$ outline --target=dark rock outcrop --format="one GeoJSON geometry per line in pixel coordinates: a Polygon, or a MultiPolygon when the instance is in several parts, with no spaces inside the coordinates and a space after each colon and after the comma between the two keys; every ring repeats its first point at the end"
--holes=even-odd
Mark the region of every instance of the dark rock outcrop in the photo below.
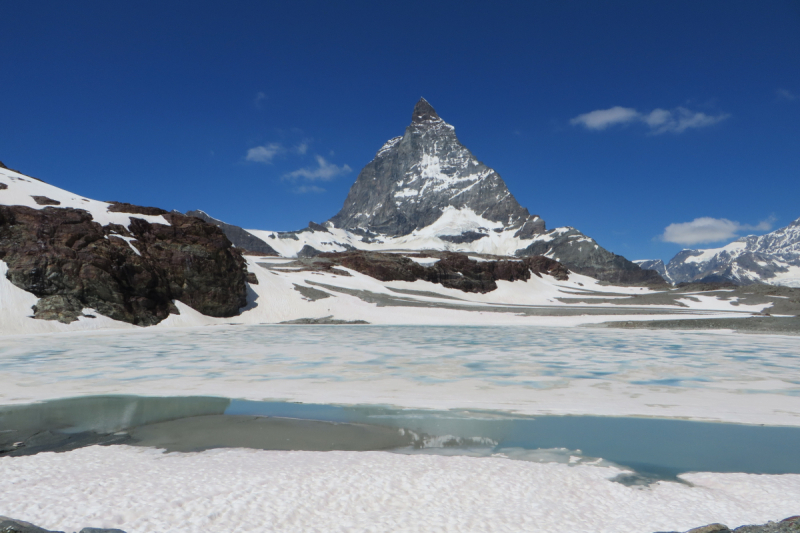
{"type": "Polygon", "coordinates": [[[31,196],[38,205],[51,206],[57,206],[61,204],[61,202],[57,200],[52,199],[46,196],[41,196],[35,195],[31,196]]]}
{"type": "Polygon", "coordinates": [[[209,316],[226,317],[235,315],[246,303],[246,265],[241,255],[230,243],[219,228],[195,218],[172,213],[161,213],[170,225],[152,224],[142,219],[132,218],[128,230],[118,225],[100,226],[85,210],[49,207],[39,210],[21,206],[0,206],[0,259],[8,264],[7,278],[15,285],[41,298],[34,311],[37,318],[60,320],[67,323],[79,317],[81,308],[91,308],[108,317],[138,325],[151,325],[159,322],[175,311],[172,300],[178,300],[209,316]]]}
{"type": "Polygon", "coordinates": [[[717,523],[699,527],[690,530],[685,533],[800,533],[800,516],[793,516],[777,522],[771,522],[761,525],[747,525],[741,526],[732,530],[723,524],[717,523]]]}
{"type": "Polygon", "coordinates": [[[220,228],[231,242],[244,253],[253,252],[259,255],[276,256],[280,255],[270,245],[240,227],[223,222],[210,216],[206,213],[200,210],[186,212],[187,216],[195,217],[220,228]]]}
{"type": "Polygon", "coordinates": [[[167,214],[168,212],[162,208],[141,206],[128,203],[112,201],[109,201],[110,205],[107,210],[111,212],[118,212],[132,214],[138,214],[155,216],[167,214]]]}
{"type": "Polygon", "coordinates": [[[473,242],[487,236],[488,235],[484,233],[480,233],[472,231],[468,231],[462,233],[458,235],[447,235],[439,236],[440,239],[449,242],[456,244],[473,242]]]}
{"type": "Polygon", "coordinates": [[[3,190],[8,188],[8,185],[4,183],[0,182],[0,190],[3,190]]]}
{"type": "Polygon", "coordinates": [[[322,253],[321,251],[309,245],[304,245],[302,249],[297,253],[297,257],[302,258],[316,257],[322,253]]]}
{"type": "Polygon", "coordinates": [[[469,258],[466,254],[446,252],[438,254],[439,260],[431,266],[424,266],[407,257],[398,254],[358,251],[353,252],[323,253],[316,257],[322,269],[340,265],[382,281],[410,281],[423,280],[466,292],[482,293],[491,292],[497,288],[496,280],[514,281],[531,279],[531,272],[539,277],[543,274],[548,274],[559,280],[568,280],[568,270],[558,262],[545,257],[527,257],[521,260],[476,261],[469,258]]]}
{"type": "MultiPolygon", "coordinates": [[[[53,531],[44,529],[27,522],[6,517],[0,515],[0,533],[65,533],[62,531],[53,531]]],[[[125,533],[124,531],[117,529],[94,528],[88,527],[83,529],[78,533],[125,533]]]]}

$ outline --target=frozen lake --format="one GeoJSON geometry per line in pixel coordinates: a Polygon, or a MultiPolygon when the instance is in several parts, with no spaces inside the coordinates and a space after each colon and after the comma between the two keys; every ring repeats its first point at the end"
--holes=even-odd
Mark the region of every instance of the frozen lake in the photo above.
{"type": "Polygon", "coordinates": [[[0,425],[66,431],[135,429],[130,433],[141,441],[18,457],[0,456],[0,513],[68,532],[84,526],[121,528],[129,533],[225,531],[542,531],[586,530],[610,533],[680,531],[718,521],[733,527],[796,515],[800,492],[800,465],[794,452],[800,443],[800,337],[782,336],[542,327],[229,326],[162,330],[136,330],[0,338],[0,425]],[[278,451],[275,440],[290,439],[292,451],[278,451]],[[395,449],[412,431],[414,446],[395,449]]]}
{"type": "Polygon", "coordinates": [[[198,328],[57,334],[0,338],[0,405],[99,394],[125,394],[159,396],[216,396],[233,399],[291,401],[322,404],[367,404],[429,409],[488,409],[531,415],[629,415],[776,425],[800,426],[800,337],[738,334],[525,327],[307,326],[226,326],[198,328]]]}

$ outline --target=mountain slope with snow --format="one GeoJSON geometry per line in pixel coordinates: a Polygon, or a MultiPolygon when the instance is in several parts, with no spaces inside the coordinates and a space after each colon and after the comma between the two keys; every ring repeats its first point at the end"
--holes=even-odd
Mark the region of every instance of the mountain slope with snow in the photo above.
{"type": "MultiPolygon", "coordinates": [[[[607,282],[630,284],[663,284],[661,277],[603,248],[593,239],[570,227],[557,228],[547,231],[543,220],[520,205],[497,173],[479,161],[456,137],[454,127],[442,120],[426,100],[420,99],[412,113],[412,121],[402,136],[388,140],[360,173],[350,191],[341,211],[323,225],[313,223],[303,230],[291,232],[277,232],[249,229],[247,233],[263,241],[283,257],[305,257],[321,252],[339,252],[354,249],[376,251],[402,250],[407,251],[435,250],[517,257],[542,255],[559,261],[575,272],[588,275],[607,282]]],[[[239,227],[228,234],[229,238],[236,239],[240,231],[239,227]]]]}
{"type": "Polygon", "coordinates": [[[728,281],[738,284],[765,283],[793,287],[800,287],[800,217],[787,226],[761,236],[745,236],[723,247],[714,249],[682,250],[665,266],[670,280],[676,283],[698,281],[728,281]]]}

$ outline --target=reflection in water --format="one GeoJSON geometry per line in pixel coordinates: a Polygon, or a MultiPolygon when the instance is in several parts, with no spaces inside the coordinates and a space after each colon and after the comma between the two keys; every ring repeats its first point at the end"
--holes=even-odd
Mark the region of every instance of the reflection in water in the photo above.
{"type": "Polygon", "coordinates": [[[676,474],[693,471],[762,473],[767,474],[800,473],[800,428],[752,426],[665,419],[575,416],[526,417],[503,412],[410,410],[376,406],[344,406],[279,402],[258,402],[205,397],[173,397],[97,396],[37,403],[29,405],[0,407],[0,455],[20,455],[48,451],[62,451],[88,445],[121,443],[157,447],[172,451],[194,451],[222,447],[301,450],[390,450],[401,453],[416,453],[504,457],[517,460],[574,464],[619,464],[635,470],[637,474],[619,481],[634,484],[651,479],[675,479],[676,474]]]}

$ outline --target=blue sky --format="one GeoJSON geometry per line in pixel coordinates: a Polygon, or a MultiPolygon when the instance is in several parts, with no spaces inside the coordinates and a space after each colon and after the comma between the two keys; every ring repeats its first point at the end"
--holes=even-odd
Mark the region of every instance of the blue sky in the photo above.
{"type": "Polygon", "coordinates": [[[425,96],[480,160],[498,171],[520,203],[545,219],[549,228],[568,224],[595,238],[602,246],[630,258],[671,258],[680,248],[718,246],[734,235],[760,233],[800,218],[800,1],[527,2],[260,2],[31,2],[4,2],[0,50],[0,161],[56,185],[100,200],[118,200],[184,211],[198,207],[223,220],[249,228],[291,230],[336,214],[358,173],[387,139],[403,133],[418,97],[425,96]]]}

